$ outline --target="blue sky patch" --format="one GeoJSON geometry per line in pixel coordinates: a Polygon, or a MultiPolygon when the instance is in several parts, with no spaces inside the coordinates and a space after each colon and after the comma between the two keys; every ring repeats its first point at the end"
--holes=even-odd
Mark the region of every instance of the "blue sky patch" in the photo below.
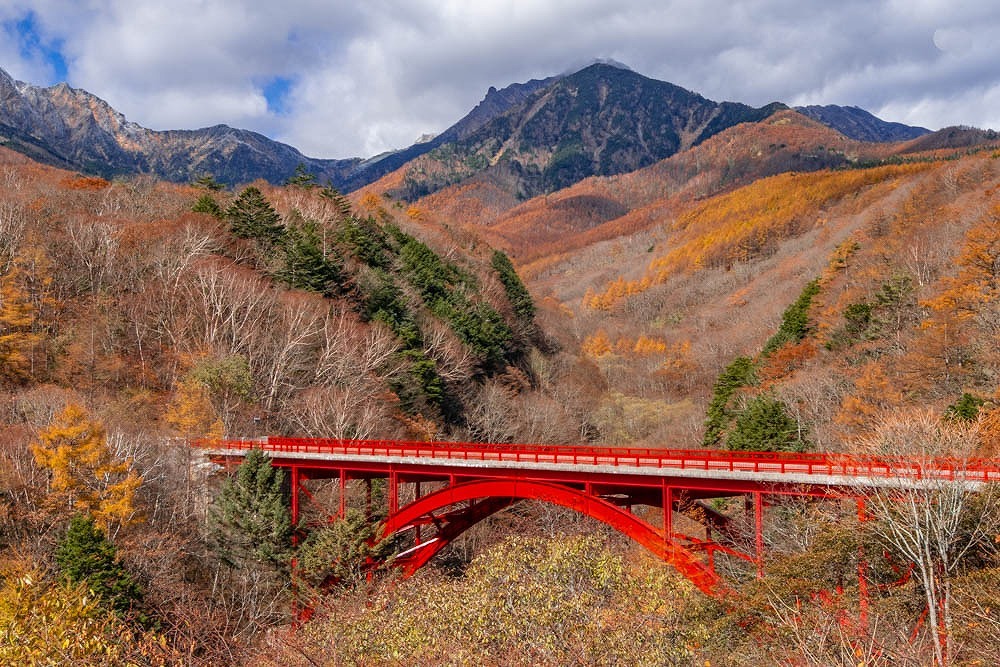
{"type": "Polygon", "coordinates": [[[20,21],[11,21],[4,25],[5,32],[16,36],[21,56],[26,60],[43,62],[49,66],[52,72],[52,78],[48,83],[54,83],[66,81],[68,71],[67,64],[61,50],[63,42],[59,40],[48,41],[43,38],[37,16],[34,11],[28,11],[20,21]]]}
{"type": "Polygon", "coordinates": [[[289,109],[287,105],[287,98],[293,84],[293,79],[286,77],[275,77],[263,85],[263,93],[267,101],[268,111],[279,114],[286,113],[289,109]]]}

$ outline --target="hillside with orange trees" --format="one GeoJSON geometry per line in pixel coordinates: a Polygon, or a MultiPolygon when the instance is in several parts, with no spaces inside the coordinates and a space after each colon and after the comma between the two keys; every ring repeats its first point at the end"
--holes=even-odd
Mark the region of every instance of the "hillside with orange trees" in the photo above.
{"type": "MultiPolygon", "coordinates": [[[[236,553],[217,533],[227,487],[192,456],[187,437],[272,434],[694,447],[853,450],[891,425],[927,424],[986,457],[1000,452],[1000,269],[1000,151],[986,144],[961,153],[938,149],[909,163],[864,165],[880,155],[844,152],[852,168],[785,171],[786,149],[803,159],[833,137],[790,114],[725,134],[638,173],[595,180],[515,206],[499,187],[474,179],[413,203],[368,190],[346,198],[303,173],[295,184],[224,190],[208,179],[186,187],[141,178],[110,181],[47,168],[0,149],[0,368],[5,410],[0,435],[0,623],[19,640],[0,647],[0,661],[208,664],[301,660],[379,661],[387,650],[432,661],[471,642],[492,661],[554,621],[583,631],[545,649],[554,661],[626,661],[630,644],[604,641],[602,633],[633,633],[629,609],[637,594],[650,603],[650,640],[668,648],[657,658],[719,660],[730,648],[727,637],[747,635],[746,619],[727,616],[658,566],[589,524],[533,507],[502,515],[447,553],[448,577],[433,569],[411,587],[349,571],[350,581],[302,634],[285,633],[298,589],[289,585],[288,558],[326,575],[342,564],[329,550],[357,557],[366,533],[356,525],[337,524],[313,540],[293,542],[288,525],[279,558],[236,553]],[[471,609],[484,609],[515,565],[526,626],[482,626],[467,623],[471,609]],[[102,582],[73,579],[76,548],[95,542],[108,557],[102,582]],[[420,618],[402,613],[406,597],[455,601],[420,618]],[[490,241],[524,250],[513,265],[490,241]],[[664,598],[691,612],[684,619],[665,611],[664,598]],[[579,604],[581,587],[600,597],[600,604],[579,604]],[[459,639],[437,645],[424,640],[438,633],[459,639]],[[556,530],[591,536],[551,541],[556,530]],[[498,541],[506,532],[529,533],[520,540],[498,541]],[[476,209],[494,223],[473,225],[476,209]]],[[[802,590],[831,587],[813,565],[838,563],[857,573],[857,544],[815,553],[816,527],[839,546],[857,526],[802,513],[799,525],[768,525],[768,580],[738,582],[745,606],[757,618],[742,646],[751,665],[772,662],[786,644],[761,649],[773,628],[803,623],[775,614],[775,593],[791,605],[802,590]]],[[[995,553],[977,552],[978,568],[953,579],[961,604],[994,604],[975,581],[996,581],[995,553]]],[[[967,656],[993,655],[972,607],[955,607],[967,656]]],[[[885,593],[877,612],[913,624],[914,596],[909,588],[885,593]]],[[[810,622],[821,628],[844,614],[819,607],[810,622]]],[[[888,634],[877,637],[902,655],[921,654],[888,634]]],[[[321,499],[307,520],[323,523],[321,499]]]]}
{"type": "Polygon", "coordinates": [[[369,198],[356,204],[306,178],[282,188],[259,183],[229,192],[208,178],[188,187],[141,178],[110,181],[45,167],[0,147],[0,578],[0,626],[11,640],[0,646],[1,664],[234,664],[263,629],[286,620],[291,609],[287,577],[262,578],[260,568],[234,568],[231,555],[206,535],[207,506],[220,482],[189,447],[189,439],[281,433],[333,437],[573,442],[585,427],[591,380],[573,355],[555,350],[534,318],[534,305],[506,256],[421,219],[419,213],[369,198]],[[99,579],[80,579],[78,549],[98,549],[99,579]]]}
{"type": "MultiPolygon", "coordinates": [[[[524,261],[583,246],[594,241],[644,229],[667,209],[673,210],[695,201],[767,176],[790,171],[813,171],[886,156],[893,148],[853,141],[828,128],[793,111],[782,111],[759,123],[745,123],[725,131],[689,150],[635,172],[608,177],[592,177],[558,192],[519,203],[507,190],[504,183],[491,180],[491,174],[483,174],[419,200],[418,205],[452,222],[488,228],[486,235],[524,261]]],[[[391,189],[391,179],[371,186],[373,192],[391,189]]]]}
{"type": "MultiPolygon", "coordinates": [[[[928,272],[944,274],[960,251],[958,233],[992,200],[973,191],[978,184],[988,193],[996,148],[989,132],[946,130],[908,143],[872,145],[853,141],[793,111],[780,111],[764,121],[735,126],[688,150],[633,173],[587,179],[568,188],[517,204],[500,183],[478,176],[417,201],[412,207],[426,224],[461,228],[511,252],[542,307],[542,316],[567,349],[577,349],[600,369],[605,390],[596,420],[621,421],[625,403],[649,413],[631,430],[601,423],[595,429],[615,442],[683,440],[689,443],[701,439],[705,408],[715,376],[735,356],[754,353],[781,321],[781,315],[807,282],[870,253],[885,252],[887,238],[854,248],[855,237],[892,219],[911,219],[922,210],[928,228],[939,225],[950,234],[946,243],[925,247],[933,258],[922,258],[923,242],[916,242],[907,264],[920,269],[913,283],[926,283],[928,272]],[[945,187],[950,194],[926,195],[934,187],[945,187]],[[981,169],[982,178],[965,174],[981,169]]],[[[840,379],[850,374],[827,366],[846,353],[843,347],[820,337],[782,354],[763,371],[769,390],[779,387],[778,370],[796,371],[804,360],[783,359],[808,354],[827,362],[810,361],[840,379]]],[[[814,427],[818,443],[840,446],[844,417],[835,420],[843,395],[814,427]]],[[[886,265],[880,278],[887,283],[913,270],[886,265]]],[[[901,230],[897,245],[929,231],[911,225],[901,230]]],[[[931,296],[916,292],[911,305],[918,312],[931,296]]],[[[827,281],[816,302],[827,299],[827,281]]],[[[908,318],[924,321],[915,311],[908,318]]]]}
{"type": "Polygon", "coordinates": [[[1000,210],[1000,152],[985,151],[959,159],[857,170],[777,175],[702,201],[649,229],[525,265],[525,276],[539,299],[568,323],[565,336],[599,367],[609,388],[602,403],[614,412],[627,402],[651,401],[646,421],[638,420],[621,442],[692,442],[703,438],[706,405],[716,377],[734,359],[744,354],[755,360],[756,378],[742,389],[740,402],[759,394],[778,395],[809,433],[812,447],[844,449],[884,411],[930,405],[942,413],[968,393],[990,410],[1000,385],[993,330],[993,278],[999,250],[992,237],[1000,210]],[[782,314],[813,279],[819,288],[807,306],[804,335],[765,353],[765,345],[783,322],[782,314]]]}

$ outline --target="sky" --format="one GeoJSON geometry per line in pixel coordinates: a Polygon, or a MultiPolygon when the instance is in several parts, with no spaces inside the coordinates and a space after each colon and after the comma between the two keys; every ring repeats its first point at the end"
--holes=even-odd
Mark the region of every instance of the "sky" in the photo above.
{"type": "Polygon", "coordinates": [[[490,88],[573,71],[597,59],[613,59],[644,75],[679,85],[717,101],[735,101],[758,106],[777,100],[793,105],[832,104],[861,106],[884,119],[936,129],[960,124],[1000,130],[1000,4],[993,0],[575,0],[281,0],[0,0],[0,67],[21,81],[45,86],[64,81],[101,97],[132,121],[151,129],[191,129],[223,123],[260,132],[318,158],[366,157],[412,144],[420,135],[441,132],[471,110],[490,88]]]}

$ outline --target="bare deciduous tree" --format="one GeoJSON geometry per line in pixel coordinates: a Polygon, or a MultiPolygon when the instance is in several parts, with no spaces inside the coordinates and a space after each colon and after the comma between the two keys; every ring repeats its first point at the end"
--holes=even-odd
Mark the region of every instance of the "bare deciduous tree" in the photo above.
{"type": "Polygon", "coordinates": [[[863,453],[881,456],[904,456],[918,461],[924,472],[919,480],[911,479],[882,480],[881,486],[866,489],[866,511],[873,518],[872,529],[888,549],[914,566],[914,576],[924,594],[936,665],[948,665],[954,653],[952,580],[962,572],[967,559],[979,549],[992,543],[1000,528],[1000,496],[994,486],[978,484],[966,478],[966,462],[976,451],[979,441],[978,424],[942,421],[937,415],[926,410],[884,417],[872,435],[861,444],[863,453]],[[941,466],[946,464],[954,474],[940,474],[941,466]]]}

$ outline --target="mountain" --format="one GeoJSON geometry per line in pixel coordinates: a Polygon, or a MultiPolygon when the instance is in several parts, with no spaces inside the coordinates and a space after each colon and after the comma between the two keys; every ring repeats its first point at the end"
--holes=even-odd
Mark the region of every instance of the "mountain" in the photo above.
{"type": "Polygon", "coordinates": [[[522,263],[545,257],[549,253],[579,249],[597,241],[650,228],[690,202],[710,197],[776,174],[788,172],[805,172],[849,167],[860,161],[875,162],[890,155],[887,145],[852,141],[838,132],[791,109],[780,110],[761,122],[739,124],[715,135],[693,147],[644,168],[615,176],[587,178],[561,190],[521,202],[513,197],[498,197],[495,188],[481,178],[446,188],[415,202],[418,209],[455,223],[480,229],[490,242],[508,251],[522,263]]]}
{"type": "MultiPolygon", "coordinates": [[[[232,185],[262,179],[279,184],[294,174],[298,165],[344,191],[354,191],[404,167],[403,182],[390,193],[411,200],[467,178],[480,175],[520,199],[556,190],[592,175],[610,175],[639,169],[686,149],[738,123],[760,121],[785,106],[777,102],[758,109],[734,102],[718,103],[671,84],[645,77],[619,65],[599,62],[572,73],[491,89],[469,114],[432,139],[366,159],[318,159],[254,132],[221,125],[195,130],[153,131],[130,121],[100,98],[64,83],[45,88],[17,81],[0,68],[0,142],[43,162],[106,177],[146,172],[164,179],[183,182],[209,172],[220,182],[232,185]]],[[[804,107],[799,111],[853,138],[871,142],[919,138],[926,130],[883,121],[856,107],[804,107]]]]}
{"type": "Polygon", "coordinates": [[[543,80],[532,80],[526,83],[513,84],[498,91],[494,86],[489,89],[484,99],[467,115],[440,134],[425,141],[419,141],[408,148],[385,153],[363,162],[344,177],[337,185],[345,191],[353,191],[377,180],[432,150],[449,143],[464,140],[484,125],[507,112],[530,97],[535,92],[551,84],[559,77],[551,77],[543,80]]]}
{"type": "Polygon", "coordinates": [[[631,171],[651,164],[697,144],[735,124],[762,120],[785,106],[777,102],[758,109],[731,102],[718,103],[669,83],[654,80],[620,67],[598,63],[544,85],[466,134],[455,132],[455,140],[444,142],[406,167],[403,187],[392,193],[407,199],[414,199],[483,172],[504,189],[524,198],[557,190],[592,175],[610,175],[631,171]]]}
{"type": "Polygon", "coordinates": [[[153,131],[130,121],[104,101],[86,91],[72,88],[63,83],[45,89],[14,80],[0,69],[0,139],[10,146],[46,163],[107,177],[137,173],[151,173],[170,181],[188,181],[200,174],[211,173],[222,183],[232,184],[261,179],[279,183],[293,174],[297,165],[303,164],[312,172],[341,184],[361,163],[361,159],[321,160],[306,157],[293,147],[269,139],[261,134],[220,125],[196,130],[153,131]]]}
{"type": "Polygon", "coordinates": [[[799,112],[832,128],[853,139],[870,142],[894,142],[911,140],[930,133],[932,131],[922,127],[909,126],[901,123],[884,121],[865,110],[855,106],[845,106],[830,105],[822,106],[813,105],[794,108],[799,112]]]}

